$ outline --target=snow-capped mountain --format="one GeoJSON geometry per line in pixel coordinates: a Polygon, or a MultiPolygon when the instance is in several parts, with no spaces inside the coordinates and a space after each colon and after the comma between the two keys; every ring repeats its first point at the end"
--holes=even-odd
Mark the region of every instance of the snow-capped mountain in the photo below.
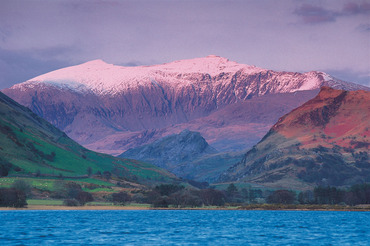
{"type": "Polygon", "coordinates": [[[211,55],[204,58],[199,58],[187,60],[182,60],[164,64],[151,66],[126,67],[109,64],[101,60],[95,60],[79,65],[56,70],[34,78],[12,87],[21,89],[37,87],[41,85],[57,87],[63,89],[70,89],[74,91],[83,93],[92,92],[98,95],[112,95],[121,93],[128,90],[132,90],[150,86],[157,87],[166,86],[176,89],[187,87],[193,85],[199,88],[206,86],[213,91],[218,93],[211,96],[221,99],[220,97],[223,87],[230,84],[226,82],[233,82],[233,90],[236,99],[242,100],[251,95],[263,95],[267,93],[282,93],[316,89],[320,87],[323,83],[328,86],[338,89],[351,88],[357,89],[362,86],[338,80],[325,73],[313,71],[307,73],[277,72],[256,67],[237,63],[218,56],[211,55]],[[247,76],[253,78],[257,76],[259,80],[259,84],[255,85],[249,81],[245,81],[247,76]],[[208,84],[202,85],[198,82],[203,82],[208,84]],[[211,79],[212,83],[206,83],[210,81],[211,79]]]}
{"type": "Polygon", "coordinates": [[[228,149],[231,142],[235,149],[247,148],[256,143],[278,118],[309,99],[315,96],[321,86],[330,86],[334,88],[347,90],[368,89],[367,87],[345,82],[335,79],[323,72],[296,73],[292,72],[278,72],[237,63],[218,56],[206,56],[208,57],[177,61],[159,65],[131,67],[116,66],[99,60],[92,61],[79,65],[60,69],[34,78],[2,91],[22,104],[30,108],[36,113],[61,129],[78,142],[92,149],[112,154],[119,154],[131,147],[136,147],[172,133],[177,133],[186,128],[200,132],[210,144],[220,149],[228,149]],[[222,109],[224,120],[220,121],[217,115],[222,109]],[[275,107],[276,111],[270,113],[268,105],[275,107]],[[205,125],[203,120],[216,124],[205,125]],[[242,112],[257,114],[247,116],[242,112]],[[260,102],[262,96],[267,103],[260,102]],[[236,114],[240,118],[232,119],[236,114]],[[247,120],[241,122],[240,117],[247,120]],[[224,132],[230,130],[230,135],[224,132]]]}

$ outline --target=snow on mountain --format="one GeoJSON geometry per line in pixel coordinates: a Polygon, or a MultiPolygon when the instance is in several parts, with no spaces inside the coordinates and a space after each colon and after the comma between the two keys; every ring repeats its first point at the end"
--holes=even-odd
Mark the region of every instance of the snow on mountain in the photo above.
{"type": "MultiPolygon", "coordinates": [[[[217,82],[225,81],[216,78],[225,76],[242,75],[246,75],[250,76],[264,73],[269,74],[272,79],[266,82],[276,82],[275,74],[276,72],[234,62],[222,57],[211,55],[207,57],[176,61],[159,65],[148,66],[126,67],[109,64],[101,60],[94,60],[82,64],[53,71],[36,77],[25,82],[14,86],[14,88],[32,88],[33,86],[42,84],[52,86],[71,89],[76,91],[83,92],[91,91],[96,94],[114,94],[122,91],[150,85],[161,86],[164,82],[167,86],[176,87],[181,87],[198,82],[200,82],[199,75],[202,74],[214,80],[212,84],[217,88],[217,82]]],[[[303,74],[280,72],[278,83],[274,84],[274,92],[284,93],[297,91],[317,89],[324,82],[336,81],[333,85],[341,86],[343,84],[326,74],[321,72],[309,72],[303,74]]],[[[252,92],[254,88],[248,88],[248,92],[252,92]]],[[[239,90],[234,92],[239,95],[239,90]]]]}
{"type": "Polygon", "coordinates": [[[63,88],[67,88],[82,92],[89,90],[98,94],[109,94],[116,93],[120,91],[149,85],[153,83],[158,85],[157,80],[165,81],[174,86],[180,86],[186,84],[194,79],[191,75],[196,74],[205,73],[210,76],[216,76],[221,73],[231,74],[241,70],[245,72],[254,73],[264,70],[252,66],[244,65],[229,61],[228,59],[216,56],[208,56],[206,57],[187,60],[183,60],[157,65],[149,66],[127,67],[113,65],[100,60],[95,60],[79,65],[56,70],[34,78],[15,86],[26,87],[31,87],[37,84],[43,83],[47,85],[57,86],[63,88]]]}
{"type": "Polygon", "coordinates": [[[353,90],[363,89],[370,90],[366,87],[337,80],[322,72],[297,73],[293,72],[279,72],[237,63],[221,57],[212,55],[205,57],[178,61],[152,66],[125,67],[108,64],[101,60],[96,60],[50,72],[4,90],[3,92],[64,131],[75,140],[86,146],[98,146],[105,151],[107,146],[116,146],[108,152],[118,154],[127,149],[127,144],[120,145],[123,141],[119,136],[130,136],[133,140],[129,147],[133,147],[150,142],[169,134],[177,133],[189,126],[188,122],[194,122],[190,128],[199,131],[210,144],[217,142],[220,149],[227,149],[226,145],[238,141],[237,146],[250,147],[250,138],[255,142],[261,134],[255,135],[254,129],[264,129],[272,125],[276,119],[314,96],[321,86],[331,86],[338,89],[353,90]],[[239,122],[234,116],[255,112],[259,115],[266,115],[271,95],[279,95],[273,101],[279,101],[279,110],[271,117],[245,117],[249,122],[239,122]],[[214,114],[223,109],[223,115],[229,120],[220,121],[214,118],[207,120],[213,122],[220,122],[206,129],[201,126],[202,120],[194,121],[214,114]],[[297,100],[286,94],[310,91],[297,100]],[[268,104],[246,103],[262,97],[268,104]],[[231,113],[224,108],[234,104],[239,104],[231,113]],[[144,134],[146,142],[134,140],[144,134]],[[146,135],[147,130],[161,134],[146,135]],[[220,134],[231,129],[233,134],[220,134]],[[245,134],[241,137],[241,130],[245,134]]]}

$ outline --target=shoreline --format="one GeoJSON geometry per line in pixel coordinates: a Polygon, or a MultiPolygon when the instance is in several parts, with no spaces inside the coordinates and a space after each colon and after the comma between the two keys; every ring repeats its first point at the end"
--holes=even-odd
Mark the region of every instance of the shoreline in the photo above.
{"type": "Polygon", "coordinates": [[[9,211],[36,210],[148,210],[152,208],[141,207],[135,206],[97,206],[93,205],[81,206],[73,206],[53,205],[29,205],[23,208],[4,207],[0,207],[0,211],[9,211]]]}
{"type": "Polygon", "coordinates": [[[236,207],[221,207],[209,208],[205,207],[191,208],[154,208],[150,207],[130,206],[108,206],[94,205],[78,206],[48,205],[29,205],[26,207],[22,208],[4,207],[0,207],[0,211],[29,211],[34,210],[38,211],[47,210],[108,210],[231,210],[253,210],[286,211],[347,211],[370,212],[370,205],[350,206],[328,205],[275,205],[265,204],[257,205],[253,205],[244,206],[236,207]]]}

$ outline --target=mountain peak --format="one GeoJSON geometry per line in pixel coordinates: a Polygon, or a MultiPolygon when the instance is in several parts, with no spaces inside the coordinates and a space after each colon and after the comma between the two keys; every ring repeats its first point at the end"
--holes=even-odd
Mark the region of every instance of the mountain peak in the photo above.
{"type": "Polygon", "coordinates": [[[220,60],[229,61],[229,59],[219,56],[215,55],[209,55],[204,58],[211,59],[216,59],[220,60]]]}
{"type": "Polygon", "coordinates": [[[111,65],[100,59],[96,59],[94,60],[93,60],[86,62],[80,65],[94,66],[98,66],[111,65]]]}
{"type": "Polygon", "coordinates": [[[216,76],[222,73],[235,73],[240,70],[250,73],[264,71],[264,69],[256,68],[255,66],[251,66],[244,64],[240,64],[234,61],[230,61],[229,59],[222,57],[214,55],[209,55],[209,56],[197,58],[181,60],[176,61],[159,65],[153,67],[166,71],[173,73],[189,74],[190,73],[204,73],[208,74],[212,76],[216,76]]]}

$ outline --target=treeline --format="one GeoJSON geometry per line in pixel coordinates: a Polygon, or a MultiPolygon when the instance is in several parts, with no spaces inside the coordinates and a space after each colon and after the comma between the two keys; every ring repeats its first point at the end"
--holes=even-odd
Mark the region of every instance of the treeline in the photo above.
{"type": "Polygon", "coordinates": [[[316,187],[312,190],[304,191],[297,194],[295,192],[286,190],[279,190],[275,191],[267,197],[267,203],[282,204],[328,204],[333,205],[337,204],[346,205],[370,204],[370,184],[364,183],[366,184],[358,184],[354,185],[347,189],[342,189],[334,187],[329,186],[323,187],[322,186],[316,187]]]}
{"type": "Polygon", "coordinates": [[[370,184],[365,183],[363,184],[357,184],[352,186],[348,189],[342,189],[334,187],[326,186],[328,187],[320,187],[322,186],[317,187],[312,191],[307,191],[299,193],[298,198],[299,203],[306,204],[342,204],[351,205],[366,204],[370,204],[370,184]]]}
{"type": "MultiPolygon", "coordinates": [[[[89,202],[96,200],[101,201],[111,202],[117,205],[124,205],[131,202],[145,204],[151,204],[152,207],[165,208],[172,207],[177,208],[192,207],[215,206],[242,206],[248,204],[260,204],[264,203],[273,204],[329,204],[333,205],[337,204],[344,205],[370,204],[370,184],[360,184],[354,185],[346,189],[342,189],[328,186],[324,187],[320,186],[310,190],[297,193],[290,190],[277,190],[273,191],[264,189],[246,188],[239,189],[233,184],[228,185],[226,189],[220,190],[208,187],[196,188],[193,186],[186,187],[178,184],[164,184],[158,185],[150,189],[124,191],[113,193],[108,192],[103,196],[99,196],[95,193],[87,192],[86,190],[98,188],[101,186],[89,184],[83,187],[79,184],[74,182],[57,182],[54,190],[48,195],[52,198],[64,201],[64,205],[69,206],[82,206],[89,202]]],[[[26,182],[22,180],[15,181],[11,188],[0,188],[0,206],[13,207],[23,207],[27,205],[26,200],[31,194],[31,186],[26,182]]]]}
{"type": "Polygon", "coordinates": [[[225,190],[216,190],[211,188],[195,190],[191,189],[186,189],[182,186],[174,185],[163,185],[157,186],[149,193],[145,202],[152,204],[153,207],[189,207],[212,206],[236,206],[248,204],[266,203],[273,204],[328,204],[332,205],[336,204],[347,205],[370,204],[370,184],[357,184],[345,189],[328,186],[324,187],[320,186],[316,187],[312,190],[304,191],[298,193],[290,190],[274,190],[276,191],[248,188],[238,189],[234,184],[230,184],[225,190]]]}
{"type": "Polygon", "coordinates": [[[224,193],[221,191],[209,188],[207,189],[202,189],[198,190],[194,189],[185,189],[185,187],[181,185],[166,184],[162,184],[157,186],[151,191],[147,195],[148,203],[152,204],[153,207],[189,207],[212,206],[224,206],[226,198],[224,193]]]}
{"type": "Polygon", "coordinates": [[[195,189],[186,189],[183,185],[169,184],[162,184],[157,186],[150,190],[134,191],[130,193],[122,191],[122,192],[112,194],[110,200],[115,204],[120,205],[124,205],[129,202],[149,204],[153,207],[160,207],[164,208],[173,207],[179,208],[184,207],[217,206],[224,206],[226,199],[224,192],[217,190],[208,188],[199,190],[195,189]]]}
{"type": "Polygon", "coordinates": [[[124,204],[128,202],[142,203],[151,204],[152,207],[163,208],[171,207],[178,208],[188,207],[217,206],[225,206],[236,205],[244,203],[256,203],[260,202],[263,196],[264,192],[258,189],[243,189],[239,190],[234,184],[230,184],[225,190],[219,190],[204,184],[198,185],[198,188],[188,187],[184,187],[183,185],[173,184],[162,184],[154,187],[153,189],[144,191],[135,191],[134,194],[130,193],[122,192],[112,196],[112,202],[119,204],[124,204]]]}

